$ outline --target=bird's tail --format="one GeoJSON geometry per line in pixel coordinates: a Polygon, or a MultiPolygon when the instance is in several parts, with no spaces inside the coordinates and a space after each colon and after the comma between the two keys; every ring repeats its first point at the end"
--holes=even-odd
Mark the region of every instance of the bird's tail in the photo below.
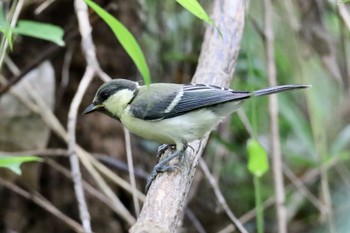
{"type": "Polygon", "coordinates": [[[268,95],[281,92],[295,89],[299,89],[311,87],[311,85],[301,84],[291,84],[289,85],[285,85],[272,87],[266,88],[259,90],[253,92],[253,96],[257,96],[268,95]]]}

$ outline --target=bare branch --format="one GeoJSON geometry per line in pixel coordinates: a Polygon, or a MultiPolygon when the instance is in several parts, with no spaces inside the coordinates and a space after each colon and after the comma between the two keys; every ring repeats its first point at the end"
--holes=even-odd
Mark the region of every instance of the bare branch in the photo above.
{"type": "Polygon", "coordinates": [[[226,214],[237,228],[238,228],[241,233],[248,233],[248,232],[244,227],[241,222],[237,219],[231,210],[230,210],[228,205],[221,191],[220,190],[218,185],[215,179],[211,173],[210,173],[209,169],[206,164],[201,158],[199,161],[199,163],[201,168],[208,180],[213,189],[216,196],[223,209],[225,210],[226,214]]]}
{"type": "MultiPolygon", "coordinates": [[[[281,152],[279,136],[278,106],[278,100],[276,95],[269,95],[269,104],[270,128],[271,132],[270,138],[270,142],[272,158],[272,165],[273,175],[275,186],[276,204],[277,212],[276,216],[278,225],[278,233],[287,233],[287,214],[285,206],[285,194],[283,178],[283,174],[281,152]]],[[[274,50],[274,34],[272,26],[272,6],[270,0],[264,0],[264,11],[265,25],[264,32],[266,40],[265,39],[265,44],[267,63],[267,67],[269,83],[270,86],[277,86],[276,72],[274,50]]]]}
{"type": "Polygon", "coordinates": [[[139,202],[137,196],[137,191],[135,178],[133,162],[132,156],[132,152],[130,138],[130,133],[128,129],[124,127],[124,133],[126,149],[127,159],[128,168],[130,180],[131,187],[132,189],[132,193],[135,211],[137,216],[140,214],[140,207],[139,202]]]}
{"type": "Polygon", "coordinates": [[[75,150],[76,148],[76,138],[75,134],[77,113],[80,104],[85,91],[92,80],[94,73],[92,69],[88,66],[86,71],[81,82],[80,82],[78,90],[72,101],[68,115],[68,127],[67,125],[68,133],[68,150],[70,159],[71,169],[75,192],[78,203],[79,208],[80,216],[85,232],[90,233],[92,232],[90,219],[90,215],[88,209],[82,185],[82,181],[80,169],[79,160],[75,150]]]}

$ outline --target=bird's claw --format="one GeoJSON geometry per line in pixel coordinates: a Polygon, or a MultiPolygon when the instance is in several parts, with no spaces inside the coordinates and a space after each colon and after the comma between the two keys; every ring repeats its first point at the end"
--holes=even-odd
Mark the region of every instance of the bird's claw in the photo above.
{"type": "MultiPolygon", "coordinates": [[[[181,150],[182,151],[176,151],[172,153],[166,158],[161,161],[156,165],[152,171],[150,176],[148,177],[145,189],[146,193],[147,193],[153,181],[159,173],[170,172],[174,171],[176,169],[180,170],[182,172],[179,166],[175,165],[167,165],[168,163],[169,162],[175,158],[181,156],[180,161],[182,161],[184,156],[183,153],[185,152],[181,150]]],[[[166,146],[169,147],[169,146],[170,145],[166,146]]]]}
{"type": "Polygon", "coordinates": [[[152,183],[155,179],[158,174],[161,173],[167,172],[171,172],[175,171],[175,169],[179,170],[182,174],[182,171],[180,167],[176,165],[171,165],[173,166],[167,165],[166,166],[164,165],[160,166],[160,164],[157,164],[152,171],[150,175],[147,180],[147,182],[145,188],[146,193],[147,193],[152,183]]]}

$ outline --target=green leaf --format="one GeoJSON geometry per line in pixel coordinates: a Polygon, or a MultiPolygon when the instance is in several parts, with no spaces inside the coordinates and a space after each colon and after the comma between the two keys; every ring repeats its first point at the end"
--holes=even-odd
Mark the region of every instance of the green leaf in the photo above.
{"type": "Polygon", "coordinates": [[[0,154],[0,168],[2,167],[7,168],[19,175],[21,174],[21,171],[20,166],[23,164],[21,163],[36,161],[41,161],[42,159],[38,157],[34,156],[23,156],[19,157],[7,156],[1,156],[0,154]]]}
{"type": "Polygon", "coordinates": [[[177,2],[194,15],[200,19],[210,24],[211,25],[213,25],[213,21],[212,20],[205,11],[202,7],[197,0],[176,0],[177,2]]]}
{"type": "Polygon", "coordinates": [[[254,139],[249,139],[247,144],[248,158],[248,169],[253,175],[257,177],[261,177],[264,174],[269,170],[269,166],[268,161],[267,154],[264,148],[260,145],[258,141],[254,139]]]}
{"type": "Polygon", "coordinates": [[[144,79],[145,84],[149,85],[151,82],[150,73],[146,62],[145,57],[141,49],[134,36],[130,32],[122,23],[91,0],[84,0],[96,13],[98,15],[103,19],[112,30],[118,40],[131,58],[142,75],[144,79]]]}
{"type": "Polygon", "coordinates": [[[26,20],[20,20],[17,25],[18,26],[13,29],[13,33],[15,33],[40,39],[46,40],[55,43],[60,46],[64,46],[64,44],[65,44],[63,40],[64,30],[60,27],[50,24],[42,23],[26,20]]]}

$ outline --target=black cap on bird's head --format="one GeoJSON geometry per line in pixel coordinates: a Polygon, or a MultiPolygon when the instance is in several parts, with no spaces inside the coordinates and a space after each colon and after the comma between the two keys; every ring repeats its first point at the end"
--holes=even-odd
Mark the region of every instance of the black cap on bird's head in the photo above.
{"type": "Polygon", "coordinates": [[[136,82],[124,79],[114,79],[103,84],[97,91],[94,98],[92,103],[83,111],[83,115],[91,113],[95,111],[100,111],[104,112],[105,110],[104,102],[111,96],[117,92],[121,90],[128,89],[132,91],[136,90],[138,86],[138,83],[136,82]]]}

